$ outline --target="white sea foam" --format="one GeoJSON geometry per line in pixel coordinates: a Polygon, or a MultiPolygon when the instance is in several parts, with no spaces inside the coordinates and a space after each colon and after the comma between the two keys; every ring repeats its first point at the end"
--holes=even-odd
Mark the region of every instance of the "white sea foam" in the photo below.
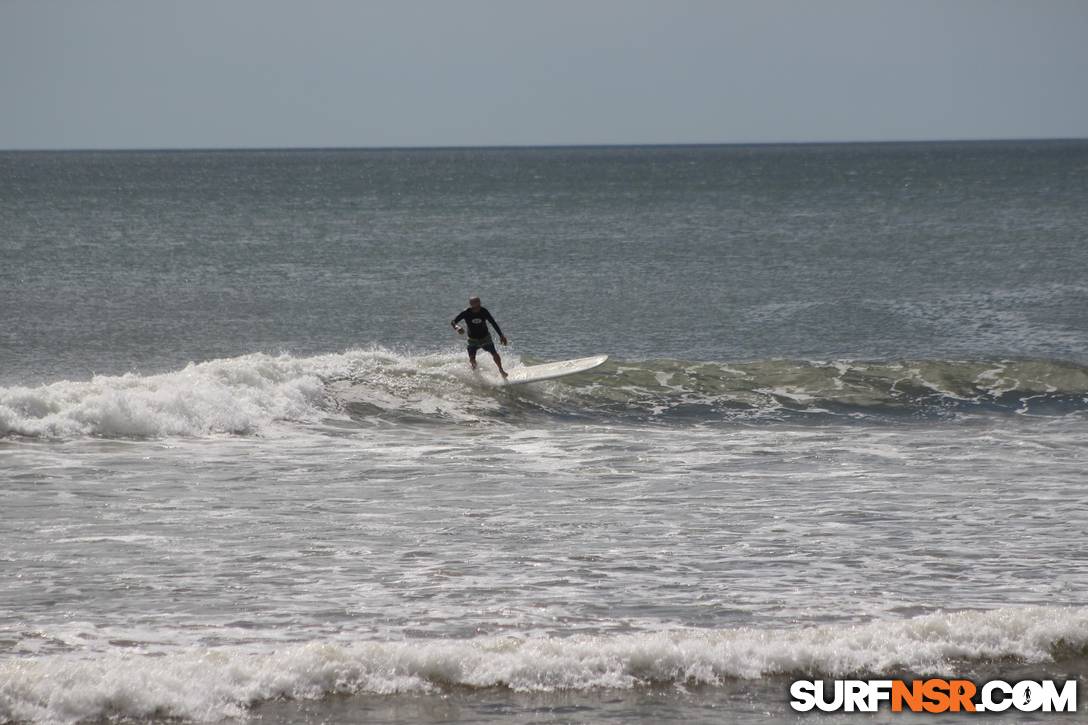
{"type": "MultiPolygon", "coordinates": [[[[381,350],[357,351],[298,359],[289,355],[257,354],[190,364],[180,371],[151,375],[96,376],[89,381],[62,381],[40,386],[0,388],[0,434],[49,437],[98,436],[157,436],[261,433],[276,421],[311,419],[336,408],[328,399],[327,380],[355,376],[367,382],[373,397],[380,402],[383,395],[401,404],[410,396],[410,377],[421,366],[433,368],[452,356],[420,357],[403,356],[381,350]]],[[[419,407],[427,408],[425,399],[419,407]]]]}
{"type": "MultiPolygon", "coordinates": [[[[1049,397],[1073,409],[1088,401],[1088,368],[1054,361],[988,362],[927,361],[881,363],[761,361],[731,367],[715,362],[691,363],[666,359],[620,364],[580,378],[508,389],[489,384],[487,360],[482,375],[471,374],[461,353],[410,355],[376,348],[310,357],[258,354],[191,364],[179,371],[154,375],[97,376],[89,381],[62,381],[36,387],[0,387],[0,434],[49,437],[261,434],[278,421],[307,421],[339,414],[361,417],[384,413],[457,421],[496,420],[514,411],[616,416],[655,417],[693,408],[733,411],[720,415],[771,414],[801,406],[804,413],[828,412],[833,406],[857,406],[863,413],[885,410],[925,410],[929,406],[992,404],[1019,410],[1031,403],[1045,404],[1049,397]],[[995,396],[1020,392],[1019,404],[996,401],[995,396]]],[[[517,355],[506,356],[511,368],[522,363],[517,355]]]]}
{"type": "Polygon", "coordinates": [[[132,373],[120,376],[97,376],[89,381],[63,381],[34,388],[19,387],[0,389],[0,434],[62,437],[80,435],[129,436],[184,435],[255,432],[276,419],[305,418],[325,395],[322,381],[299,361],[287,356],[250,355],[244,357],[193,364],[177,372],[145,376],[132,373]]]}
{"type": "Polygon", "coordinates": [[[802,672],[830,676],[858,673],[880,674],[896,667],[930,673],[963,673],[971,664],[1014,657],[1023,662],[1047,662],[1056,643],[1080,649],[1088,645],[1088,608],[1029,607],[930,615],[856,625],[831,625],[791,630],[776,629],[682,630],[622,635],[557,638],[501,638],[358,643],[315,643],[264,650],[235,647],[169,652],[155,656],[132,650],[117,650],[92,656],[58,655],[12,658],[0,664],[0,718],[37,721],[68,721],[114,715],[134,717],[167,716],[212,720],[243,715],[248,706],[273,698],[314,699],[330,694],[425,692],[455,686],[478,688],[501,687],[530,692],[634,687],[653,682],[714,684],[728,678],[756,678],[802,672]]]}
{"type": "MultiPolygon", "coordinates": [[[[278,421],[308,421],[358,409],[404,413],[459,420],[478,419],[479,413],[498,410],[503,406],[494,396],[479,395],[487,381],[471,373],[462,354],[446,353],[414,355],[373,348],[309,357],[257,354],[190,364],[180,371],[151,375],[96,376],[89,381],[61,381],[36,387],[0,387],[0,434],[63,438],[89,435],[111,437],[197,436],[219,434],[260,434],[278,421]]],[[[517,366],[520,361],[517,355],[507,354],[507,365],[517,366]]]]}

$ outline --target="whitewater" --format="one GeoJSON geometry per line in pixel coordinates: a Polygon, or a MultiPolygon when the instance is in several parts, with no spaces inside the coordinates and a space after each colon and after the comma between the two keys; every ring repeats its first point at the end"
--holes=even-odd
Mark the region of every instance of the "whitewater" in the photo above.
{"type": "MultiPolygon", "coordinates": [[[[178,371],[153,375],[94,376],[90,381],[63,381],[31,387],[0,388],[0,434],[55,438],[79,436],[134,437],[215,434],[257,435],[272,429],[277,422],[305,423],[344,417],[355,421],[413,415],[438,421],[505,421],[583,419],[702,423],[834,419],[875,421],[987,411],[1083,417],[1088,407],[1088,367],[1069,362],[1040,360],[767,361],[741,362],[658,360],[614,361],[601,372],[580,375],[576,381],[541,383],[523,391],[497,390],[487,377],[471,374],[460,353],[407,354],[374,347],[312,357],[260,354],[190,364],[178,371]]],[[[516,353],[511,359],[515,368],[523,362],[516,353]]]]}
{"type": "Polygon", "coordinates": [[[547,694],[565,690],[630,689],[666,683],[688,687],[803,672],[820,677],[871,675],[890,671],[950,674],[980,659],[1014,658],[1028,663],[1051,662],[1058,642],[1075,648],[1085,645],[1082,635],[1088,621],[1088,609],[1036,609],[919,617],[890,626],[816,627],[797,630],[686,630],[637,635],[577,636],[563,639],[514,637],[462,640],[355,643],[318,642],[274,648],[192,649],[155,657],[146,652],[94,659],[55,655],[37,658],[7,672],[9,693],[19,695],[5,715],[16,720],[65,720],[113,715],[132,717],[178,717],[206,720],[244,717],[253,705],[276,700],[314,700],[336,695],[381,695],[436,692],[461,687],[547,694]]]}

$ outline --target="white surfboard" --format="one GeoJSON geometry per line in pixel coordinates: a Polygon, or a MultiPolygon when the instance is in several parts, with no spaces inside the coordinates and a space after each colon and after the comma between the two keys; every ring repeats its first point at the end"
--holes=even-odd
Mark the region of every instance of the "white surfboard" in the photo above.
{"type": "Polygon", "coordinates": [[[607,362],[608,355],[602,354],[594,356],[521,367],[513,369],[508,371],[508,378],[500,384],[511,385],[517,385],[548,380],[591,370],[607,362]]]}

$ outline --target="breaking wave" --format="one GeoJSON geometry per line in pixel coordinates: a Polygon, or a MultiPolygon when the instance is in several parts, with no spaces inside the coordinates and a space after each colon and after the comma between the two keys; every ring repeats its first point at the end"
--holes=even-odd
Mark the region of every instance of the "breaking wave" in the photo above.
{"type": "MultiPolygon", "coordinates": [[[[1088,366],[1049,360],[909,360],[888,362],[767,360],[741,363],[679,360],[611,361],[602,368],[575,377],[511,388],[497,387],[491,373],[470,374],[460,353],[408,355],[377,348],[310,357],[258,354],[191,364],[178,371],[152,375],[97,376],[88,381],[61,381],[40,386],[0,388],[0,435],[50,437],[260,434],[281,423],[310,423],[343,416],[358,421],[380,418],[402,422],[485,421],[523,422],[546,418],[666,422],[771,422],[835,418],[843,421],[956,416],[975,412],[1055,415],[1088,412],[1088,366]]],[[[524,362],[516,355],[507,355],[513,367],[524,362]]]]}
{"type": "Polygon", "coordinates": [[[883,676],[896,672],[968,676],[1009,666],[1054,664],[1083,673],[1088,644],[1088,608],[1029,607],[926,615],[910,619],[792,629],[681,630],[619,635],[380,642],[317,642],[273,648],[224,647],[170,651],[115,650],[111,652],[22,657],[0,661],[0,720],[63,721],[116,717],[172,717],[206,721],[242,716],[254,705],[274,699],[319,699],[332,695],[446,692],[453,688],[503,688],[520,692],[551,692],[567,690],[623,689],[662,684],[715,686],[724,682],[804,674],[816,676],[883,676]]]}

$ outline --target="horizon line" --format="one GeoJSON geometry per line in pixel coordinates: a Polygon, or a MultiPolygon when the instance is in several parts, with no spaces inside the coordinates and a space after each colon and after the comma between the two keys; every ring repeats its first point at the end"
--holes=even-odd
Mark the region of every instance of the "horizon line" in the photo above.
{"type": "Polygon", "coordinates": [[[1088,141],[1088,137],[1000,137],[921,139],[857,140],[689,142],[508,144],[476,145],[467,144],[437,145],[318,146],[164,146],[37,148],[0,148],[0,153],[133,153],[204,152],[331,151],[426,151],[481,150],[576,149],[755,147],[855,145],[959,144],[968,143],[1060,142],[1088,141]]]}

